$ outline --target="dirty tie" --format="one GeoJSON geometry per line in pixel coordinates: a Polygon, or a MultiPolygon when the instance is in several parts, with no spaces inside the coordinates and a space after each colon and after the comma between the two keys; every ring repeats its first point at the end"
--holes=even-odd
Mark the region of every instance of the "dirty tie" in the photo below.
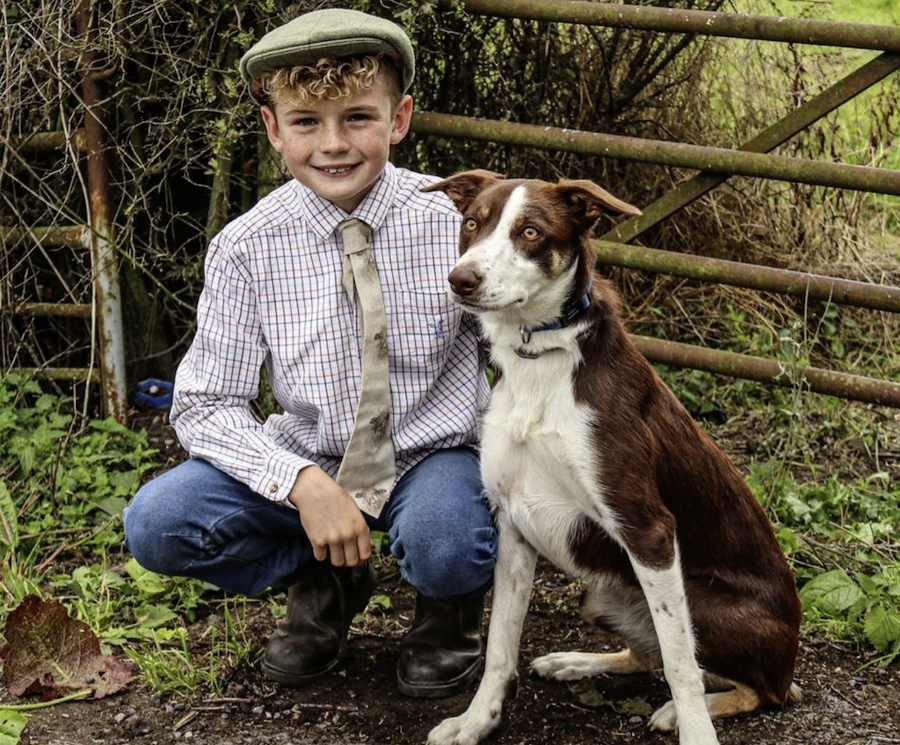
{"type": "Polygon", "coordinates": [[[380,284],[372,250],[369,244],[370,227],[354,217],[338,225],[344,243],[344,286],[350,298],[356,297],[361,320],[363,338],[362,353],[362,387],[353,431],[337,476],[337,482],[348,491],[364,513],[377,517],[390,495],[396,475],[395,457],[391,432],[386,319],[380,284]]]}

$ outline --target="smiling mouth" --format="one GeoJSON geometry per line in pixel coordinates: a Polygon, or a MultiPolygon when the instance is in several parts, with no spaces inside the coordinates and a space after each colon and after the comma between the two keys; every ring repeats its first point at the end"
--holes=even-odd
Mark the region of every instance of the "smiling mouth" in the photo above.
{"type": "Polygon", "coordinates": [[[333,176],[342,175],[355,169],[357,165],[345,165],[347,166],[327,167],[316,167],[316,170],[324,174],[333,176]]]}

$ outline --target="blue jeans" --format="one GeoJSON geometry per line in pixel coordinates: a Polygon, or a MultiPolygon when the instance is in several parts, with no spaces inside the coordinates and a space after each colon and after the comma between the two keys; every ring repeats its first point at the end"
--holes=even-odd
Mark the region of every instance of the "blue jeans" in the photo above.
{"type": "MultiPolygon", "coordinates": [[[[160,574],[187,576],[203,580],[229,591],[252,596],[297,571],[304,563],[315,560],[295,507],[277,503],[257,494],[203,460],[190,459],[142,486],[123,514],[127,547],[142,566],[160,574]]],[[[403,578],[425,596],[461,602],[479,598],[491,587],[496,556],[496,534],[482,487],[477,455],[467,447],[435,451],[402,476],[378,519],[366,516],[370,529],[386,532],[403,578]]]]}

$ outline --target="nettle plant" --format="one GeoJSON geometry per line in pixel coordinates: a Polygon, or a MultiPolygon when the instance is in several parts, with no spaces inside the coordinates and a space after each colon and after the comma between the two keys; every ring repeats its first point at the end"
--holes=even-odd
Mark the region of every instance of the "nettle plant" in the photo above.
{"type": "Polygon", "coordinates": [[[37,381],[15,374],[0,378],[0,498],[4,502],[5,541],[17,554],[40,566],[42,559],[79,549],[90,554],[104,555],[108,548],[122,545],[121,510],[140,483],[142,475],[151,468],[154,451],[149,448],[145,434],[134,432],[111,419],[84,422],[65,409],[71,409],[71,403],[56,395],[44,392],[37,381]]]}
{"type": "MultiPolygon", "coordinates": [[[[871,662],[888,665],[900,658],[900,554],[893,539],[894,527],[900,519],[900,491],[885,472],[848,482],[832,474],[815,484],[799,484],[785,478],[773,489],[771,483],[766,487],[772,496],[770,506],[781,526],[778,536],[796,571],[807,624],[829,638],[870,644],[880,655],[871,662]]],[[[756,470],[751,476],[751,483],[760,486],[772,476],[756,470]]]]}
{"type": "Polygon", "coordinates": [[[156,465],[144,431],[136,432],[110,419],[86,421],[72,412],[72,401],[44,391],[38,381],[11,373],[0,379],[0,615],[4,615],[28,595],[50,594],[63,601],[76,618],[83,621],[107,643],[119,644],[149,635],[179,616],[192,619],[204,603],[202,584],[190,580],[160,577],[141,568],[125,551],[121,512],[147,472],[156,465]]]}

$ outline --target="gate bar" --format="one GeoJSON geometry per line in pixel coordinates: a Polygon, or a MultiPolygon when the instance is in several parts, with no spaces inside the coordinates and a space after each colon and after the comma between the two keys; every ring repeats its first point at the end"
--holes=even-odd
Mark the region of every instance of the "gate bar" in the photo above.
{"type": "Polygon", "coordinates": [[[863,282],[719,259],[611,242],[600,239],[592,241],[596,252],[598,263],[676,276],[792,296],[896,313],[900,313],[900,287],[863,282]]]}
{"type": "Polygon", "coordinates": [[[467,12],[489,16],[612,27],[640,30],[694,34],[700,35],[900,52],[900,28],[893,26],[735,13],[588,2],[581,0],[439,0],[438,8],[445,11],[461,5],[467,12]]]}
{"type": "Polygon", "coordinates": [[[437,135],[572,152],[647,163],[825,186],[900,196],[900,171],[855,165],[828,163],[782,156],[592,132],[428,112],[413,112],[412,129],[419,134],[437,135]]]}
{"type": "Polygon", "coordinates": [[[639,350],[649,361],[694,369],[788,387],[802,386],[805,390],[863,402],[900,408],[900,384],[851,374],[835,372],[813,367],[796,367],[774,360],[635,335],[629,335],[639,350]]]}
{"type": "Polygon", "coordinates": [[[34,153],[58,150],[66,146],[70,140],[77,152],[86,153],[87,147],[84,129],[78,128],[72,132],[70,138],[65,131],[36,132],[26,136],[12,139],[10,146],[21,153],[34,153]]]}
{"type": "MultiPolygon", "coordinates": [[[[759,152],[769,152],[821,118],[900,68],[900,54],[884,53],[864,65],[813,98],[806,102],[738,148],[742,151],[759,152]]],[[[639,236],[671,215],[690,204],[729,178],[729,174],[709,172],[698,174],[662,196],[643,210],[643,214],[624,221],[601,237],[606,240],[624,243],[629,243],[639,236]]]]}

